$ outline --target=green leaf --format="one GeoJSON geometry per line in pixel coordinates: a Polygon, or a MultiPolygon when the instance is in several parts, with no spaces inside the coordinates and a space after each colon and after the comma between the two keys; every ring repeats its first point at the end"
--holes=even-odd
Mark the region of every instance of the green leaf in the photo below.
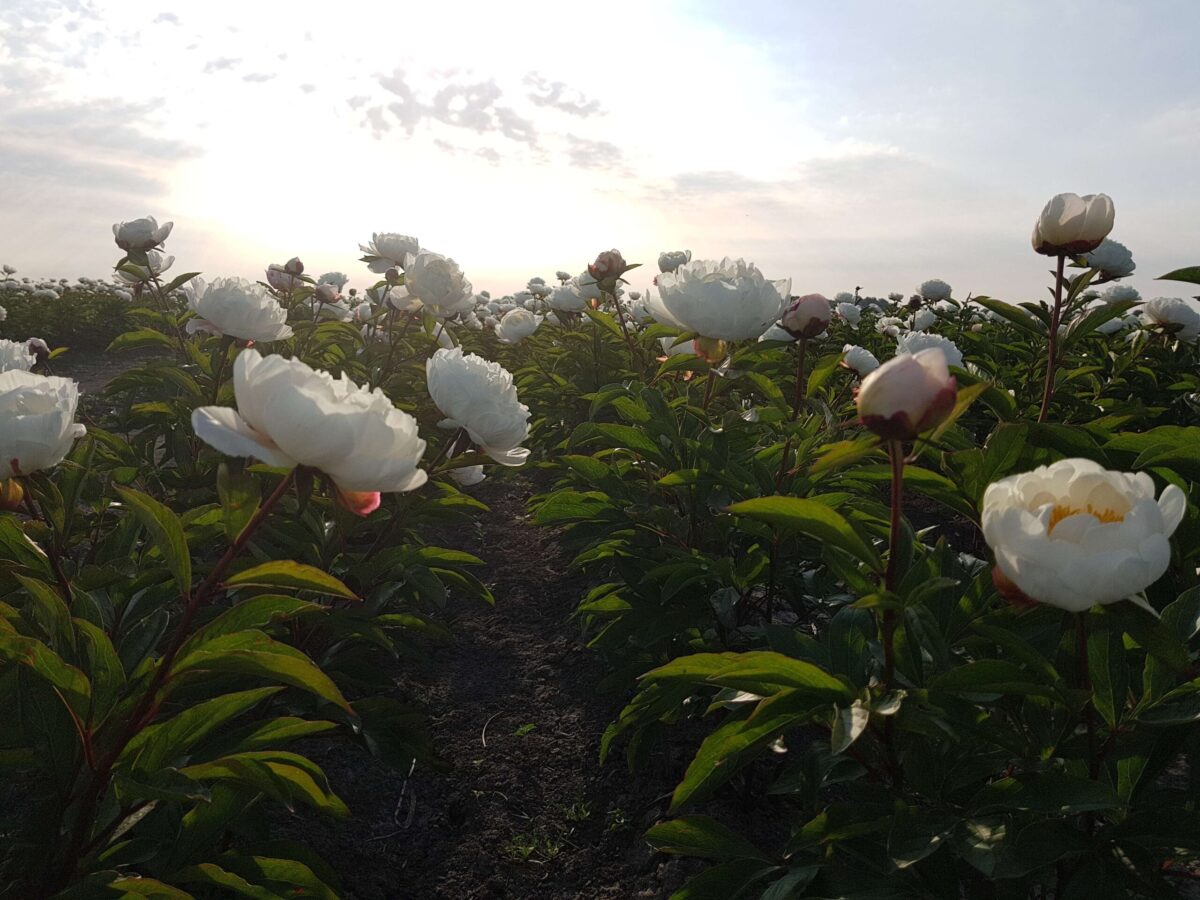
{"type": "Polygon", "coordinates": [[[877,551],[864,541],[843,516],[828,506],[815,500],[786,496],[770,496],[751,499],[732,504],[726,510],[732,514],[766,522],[785,531],[800,532],[846,551],[878,572],[883,570],[877,551]]]}
{"type": "Polygon", "coordinates": [[[226,694],[192,706],[163,721],[157,722],[143,729],[128,744],[118,761],[134,773],[151,774],[176,761],[207,736],[230,720],[252,708],[260,702],[278,692],[282,688],[273,686],[226,694]]]}
{"type": "Polygon", "coordinates": [[[658,852],[720,860],[747,859],[769,861],[769,857],[742,836],[710,817],[700,815],[683,817],[657,824],[647,832],[646,839],[658,852]]]}
{"type": "Polygon", "coordinates": [[[38,580],[19,575],[15,576],[30,597],[22,610],[29,621],[36,622],[49,640],[52,648],[58,653],[72,655],[76,645],[70,612],[62,597],[48,585],[38,580]]]}
{"type": "Polygon", "coordinates": [[[813,717],[815,712],[823,708],[823,699],[814,697],[802,691],[788,689],[761,701],[748,718],[730,718],[705,738],[674,793],[671,806],[672,813],[689,801],[707,798],[763,748],[786,730],[813,717]]]}
{"type": "Polygon", "coordinates": [[[278,893],[252,884],[243,878],[211,863],[203,863],[185,868],[174,875],[175,879],[184,883],[196,883],[221,888],[234,895],[259,900],[283,900],[278,893]]]}
{"type": "Polygon", "coordinates": [[[95,624],[80,618],[74,618],[73,623],[78,633],[81,653],[88,670],[88,676],[92,686],[92,705],[90,711],[90,722],[100,723],[116,704],[126,684],[125,670],[108,635],[95,624]]]}
{"type": "Polygon", "coordinates": [[[224,583],[227,587],[246,586],[255,586],[313,591],[346,599],[357,600],[357,595],[339,579],[315,567],[291,561],[272,561],[243,570],[225,579],[224,583]]]}
{"type": "Polygon", "coordinates": [[[831,732],[831,751],[835,754],[841,754],[852,745],[865,730],[869,724],[870,710],[862,700],[858,699],[848,707],[835,707],[835,715],[831,732]]]}
{"type": "Polygon", "coordinates": [[[219,636],[249,629],[261,629],[275,622],[284,621],[301,615],[324,613],[327,609],[321,605],[289,596],[275,595],[259,595],[236,604],[196,631],[181,648],[181,655],[185,655],[192,649],[219,636]]]}
{"type": "Polygon", "coordinates": [[[169,348],[173,346],[169,337],[164,333],[148,328],[141,328],[122,333],[115,338],[105,350],[109,353],[121,350],[139,349],[154,346],[169,348]]]}
{"type": "Polygon", "coordinates": [[[950,670],[934,678],[929,684],[930,690],[939,690],[953,693],[1040,694],[1053,696],[1055,692],[1051,687],[1030,681],[1031,672],[1016,664],[1000,660],[977,660],[950,670]]]}
{"type": "Polygon", "coordinates": [[[342,818],[349,817],[349,811],[341,800],[333,793],[323,772],[315,763],[300,755],[278,750],[266,750],[231,754],[212,761],[185,767],[178,770],[187,777],[199,781],[228,781],[263,792],[292,809],[296,802],[304,802],[320,810],[342,818]]]}
{"type": "Polygon", "coordinates": [[[146,494],[127,488],[113,486],[115,490],[126,504],[131,508],[162,554],[181,592],[186,595],[191,592],[191,559],[182,525],[176,515],[165,506],[146,494]]]}
{"type": "Polygon", "coordinates": [[[223,522],[227,538],[232,541],[238,537],[257,511],[260,504],[261,494],[258,480],[242,468],[225,461],[219,465],[217,483],[218,493],[222,509],[223,522]]]}
{"type": "Polygon", "coordinates": [[[1057,772],[1025,774],[998,780],[981,789],[970,801],[969,807],[977,814],[1001,811],[1019,810],[1058,815],[1113,809],[1122,806],[1121,801],[1108,785],[1085,778],[1072,776],[1057,772]]]}
{"type": "Polygon", "coordinates": [[[1176,281],[1194,284],[1200,284],[1200,266],[1191,266],[1174,270],[1162,276],[1158,276],[1155,280],[1167,280],[1176,281]]]}
{"type": "Polygon", "coordinates": [[[15,634],[0,633],[0,660],[25,666],[53,687],[80,718],[88,716],[91,700],[91,684],[81,670],[68,664],[44,643],[34,638],[15,634]]]}
{"type": "Polygon", "coordinates": [[[733,900],[745,896],[745,892],[754,884],[760,881],[779,868],[756,859],[741,859],[711,867],[692,879],[681,889],[671,895],[670,900],[733,900]]]}
{"type": "Polygon", "coordinates": [[[28,569],[45,579],[54,578],[47,556],[43,550],[27,536],[15,518],[10,516],[0,516],[0,566],[6,567],[16,564],[28,569]]]}
{"type": "Polygon", "coordinates": [[[1039,326],[1034,319],[1017,307],[996,299],[984,296],[971,298],[976,302],[1010,322],[1025,332],[1044,337],[1044,329],[1039,326]]]}
{"type": "Polygon", "coordinates": [[[249,630],[220,636],[197,646],[175,663],[172,674],[178,675],[190,670],[206,670],[215,672],[257,676],[303,689],[342,708],[352,714],[352,709],[335,684],[309,657],[292,647],[274,640],[261,631],[249,630]]]}
{"type": "Polygon", "coordinates": [[[814,476],[832,471],[858,461],[877,451],[881,445],[881,440],[873,435],[865,435],[856,439],[843,441],[828,445],[809,468],[809,473],[814,476]]]}

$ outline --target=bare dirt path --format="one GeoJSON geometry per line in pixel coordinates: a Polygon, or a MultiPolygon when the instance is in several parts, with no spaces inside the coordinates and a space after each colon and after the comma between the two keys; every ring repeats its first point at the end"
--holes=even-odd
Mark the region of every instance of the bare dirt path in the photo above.
{"type": "Polygon", "coordinates": [[[599,768],[597,754],[601,734],[620,709],[623,698],[598,696],[594,687],[605,673],[601,661],[579,644],[576,626],[567,620],[583,587],[551,532],[529,523],[524,506],[533,488],[528,475],[507,473],[472,490],[492,510],[460,544],[488,561],[483,578],[497,597],[494,609],[475,603],[451,604],[453,642],[433,649],[429,663],[409,673],[399,689],[428,705],[437,749],[452,767],[448,773],[414,771],[397,806],[404,778],[374,766],[366,756],[348,760],[343,746],[337,759],[314,755],[354,814],[352,821],[305,827],[306,838],[340,873],[347,896],[371,900],[398,898],[666,898],[684,882],[684,864],[653,855],[641,836],[662,811],[673,782],[631,779],[620,760],[599,768]]]}

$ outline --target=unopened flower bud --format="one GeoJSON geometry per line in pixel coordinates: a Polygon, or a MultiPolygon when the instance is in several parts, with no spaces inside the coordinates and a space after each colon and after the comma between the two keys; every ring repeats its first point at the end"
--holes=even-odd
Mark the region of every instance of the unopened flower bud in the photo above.
{"type": "Polygon", "coordinates": [[[297,257],[292,257],[284,266],[284,271],[291,275],[301,275],[304,271],[304,266],[301,260],[297,257]]]}
{"type": "Polygon", "coordinates": [[[900,354],[865,377],[857,393],[857,408],[863,425],[887,440],[911,440],[944,421],[953,409],[956,401],[956,380],[949,372],[945,355],[940,349],[932,348],[912,354],[900,354]]]}
{"type": "Polygon", "coordinates": [[[784,312],[780,322],[781,326],[797,339],[814,337],[826,329],[830,321],[832,314],[830,301],[821,294],[810,294],[794,298],[784,312]]]}
{"type": "Polygon", "coordinates": [[[315,296],[318,302],[323,303],[333,303],[337,301],[339,297],[339,293],[336,285],[326,283],[317,285],[314,291],[315,296]]]}
{"type": "Polygon", "coordinates": [[[1104,194],[1078,196],[1073,193],[1063,193],[1055,196],[1047,203],[1035,224],[1031,241],[1036,253],[1053,256],[1064,255],[1074,256],[1087,253],[1097,249],[1113,228],[1115,211],[1111,198],[1104,194]]]}

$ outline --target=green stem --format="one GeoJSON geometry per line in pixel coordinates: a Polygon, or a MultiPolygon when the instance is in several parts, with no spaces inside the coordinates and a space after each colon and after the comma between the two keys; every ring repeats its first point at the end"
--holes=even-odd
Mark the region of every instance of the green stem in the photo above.
{"type": "Polygon", "coordinates": [[[795,420],[798,416],[806,394],[807,384],[807,375],[805,368],[808,338],[802,336],[798,341],[798,348],[796,375],[796,386],[794,400],[791,415],[791,420],[795,420]]]}
{"type": "Polygon", "coordinates": [[[1037,421],[1040,423],[1045,421],[1054,390],[1054,380],[1057,363],[1058,331],[1061,320],[1064,277],[1065,255],[1059,254],[1057,261],[1054,301],[1048,337],[1048,353],[1043,394],[1040,411],[1037,421]]]}

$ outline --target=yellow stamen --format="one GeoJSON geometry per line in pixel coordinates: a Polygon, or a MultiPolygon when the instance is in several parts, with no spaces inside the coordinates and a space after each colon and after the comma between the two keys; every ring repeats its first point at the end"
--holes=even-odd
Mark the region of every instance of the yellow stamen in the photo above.
{"type": "Polygon", "coordinates": [[[1054,528],[1064,519],[1075,514],[1086,513],[1091,515],[1103,524],[1110,524],[1124,521],[1125,515],[1108,509],[1097,510],[1089,504],[1084,508],[1080,509],[1065,505],[1056,505],[1051,513],[1047,533],[1052,535],[1054,528]]]}

